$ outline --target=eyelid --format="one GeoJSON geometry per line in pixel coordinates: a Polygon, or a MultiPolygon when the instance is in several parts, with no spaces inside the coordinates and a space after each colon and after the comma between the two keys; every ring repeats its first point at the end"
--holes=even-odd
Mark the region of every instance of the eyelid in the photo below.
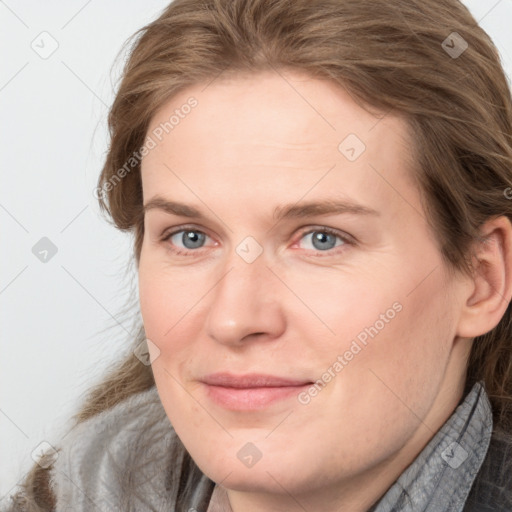
{"type": "Polygon", "coordinates": [[[161,236],[159,237],[162,239],[166,239],[171,236],[181,231],[187,231],[185,230],[196,231],[205,234],[206,234],[203,230],[196,227],[197,226],[189,225],[181,225],[179,226],[175,226],[171,228],[165,229],[161,236]]]}
{"type": "Polygon", "coordinates": [[[320,225],[315,225],[317,226],[308,227],[299,233],[298,238],[299,240],[306,235],[316,231],[329,233],[340,238],[346,243],[355,245],[357,242],[356,238],[349,234],[345,232],[338,229],[320,225]]]}

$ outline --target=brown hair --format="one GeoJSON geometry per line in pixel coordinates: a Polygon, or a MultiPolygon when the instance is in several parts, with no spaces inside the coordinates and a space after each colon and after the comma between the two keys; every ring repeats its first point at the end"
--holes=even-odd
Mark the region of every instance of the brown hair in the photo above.
{"type": "MultiPolygon", "coordinates": [[[[109,118],[111,143],[98,184],[100,205],[119,229],[134,232],[134,255],[138,264],[144,229],[140,169],[138,165],[126,171],[125,163],[143,147],[151,117],[169,98],[190,85],[215,80],[220,74],[290,69],[305,72],[312,77],[333,80],[361,104],[401,115],[407,120],[415,145],[417,178],[429,220],[444,258],[451,268],[470,272],[467,259],[480,227],[489,217],[505,215],[512,219],[512,204],[503,193],[512,183],[512,105],[510,91],[494,44],[459,0],[176,0],[153,22],[137,32],[109,118]],[[458,56],[449,49],[462,50],[464,40],[468,47],[458,56]]],[[[477,381],[482,380],[490,397],[496,427],[510,432],[512,421],[512,318],[510,304],[496,329],[475,339],[468,364],[466,391],[477,381]]],[[[92,390],[75,419],[78,424],[128,397],[154,385],[151,369],[130,354],[92,390]]],[[[45,484],[45,470],[36,465],[25,480],[25,506],[29,510],[50,510],[52,499],[45,484]]],[[[144,339],[143,328],[133,346],[144,339]]]]}

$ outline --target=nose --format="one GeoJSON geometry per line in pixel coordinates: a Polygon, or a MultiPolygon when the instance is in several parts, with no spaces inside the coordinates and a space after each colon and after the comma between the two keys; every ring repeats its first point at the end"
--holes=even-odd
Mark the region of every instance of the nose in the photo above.
{"type": "Polygon", "coordinates": [[[272,340],[277,338],[284,332],[286,325],[282,299],[283,285],[268,267],[263,253],[255,261],[248,263],[235,253],[226,265],[224,274],[212,291],[211,304],[206,322],[207,335],[216,342],[235,347],[246,344],[250,340],[272,340]]]}

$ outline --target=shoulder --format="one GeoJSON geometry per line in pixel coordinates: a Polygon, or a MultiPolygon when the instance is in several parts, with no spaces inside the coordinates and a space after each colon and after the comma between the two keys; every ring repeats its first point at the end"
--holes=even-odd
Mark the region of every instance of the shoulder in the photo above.
{"type": "Polygon", "coordinates": [[[476,477],[466,503],[464,512],[512,512],[512,433],[501,430],[495,430],[492,435],[489,447],[484,461],[476,477]]]}
{"type": "MultiPolygon", "coordinates": [[[[165,481],[167,472],[173,468],[173,448],[178,444],[177,437],[166,415],[155,386],[146,391],[135,394],[106,410],[77,425],[62,436],[57,446],[51,465],[46,472],[48,476],[48,486],[59,510],[85,511],[90,510],[144,510],[137,506],[137,492],[146,500],[147,496],[155,496],[154,502],[162,495],[163,501],[151,504],[156,507],[167,506],[172,496],[165,495],[165,481]]],[[[6,496],[0,505],[1,512],[21,510],[15,502],[6,496]]]]}
{"type": "Polygon", "coordinates": [[[164,410],[155,387],[134,395],[106,411],[81,424],[66,437],[51,472],[51,486],[57,501],[61,506],[72,505],[74,510],[89,510],[94,503],[100,510],[122,505],[122,509],[136,509],[135,503],[140,499],[150,496],[165,489],[165,476],[171,462],[167,456],[170,447],[176,440],[176,436],[164,410]]]}

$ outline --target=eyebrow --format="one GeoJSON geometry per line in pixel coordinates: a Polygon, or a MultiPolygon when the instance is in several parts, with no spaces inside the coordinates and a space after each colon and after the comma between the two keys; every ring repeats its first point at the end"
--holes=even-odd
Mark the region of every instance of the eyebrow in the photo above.
{"type": "MultiPolygon", "coordinates": [[[[279,206],[274,209],[273,215],[273,219],[277,221],[288,219],[334,214],[345,214],[368,215],[380,216],[379,212],[366,206],[351,201],[343,200],[325,199],[327,200],[305,202],[298,204],[297,203],[279,206]]],[[[144,213],[152,209],[158,209],[170,214],[191,218],[206,219],[205,215],[198,209],[193,206],[165,199],[159,196],[155,196],[143,206],[144,213]]]]}

